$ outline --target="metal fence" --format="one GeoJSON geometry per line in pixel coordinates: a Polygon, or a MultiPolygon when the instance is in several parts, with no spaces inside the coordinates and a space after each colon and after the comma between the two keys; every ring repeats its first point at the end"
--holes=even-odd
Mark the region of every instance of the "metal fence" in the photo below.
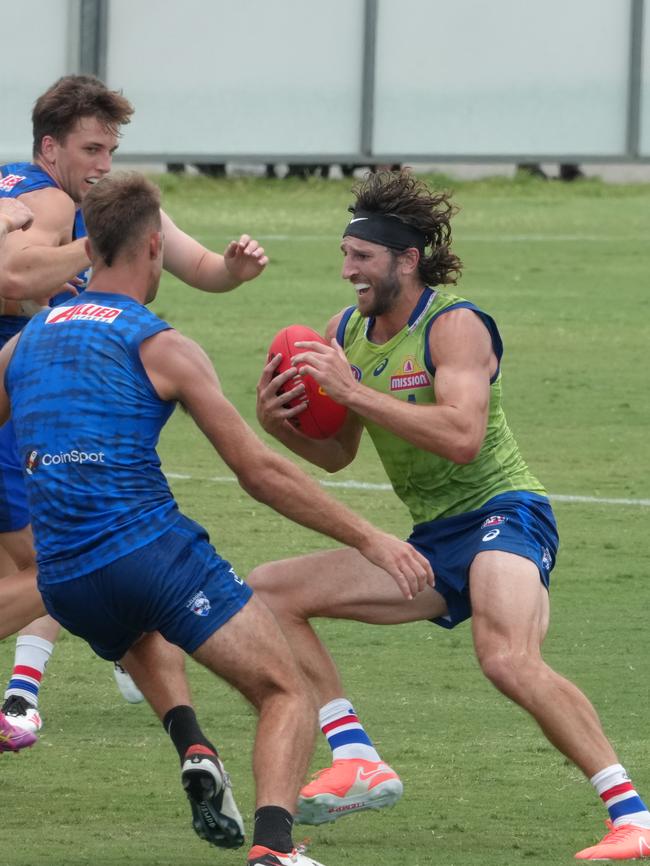
{"type": "Polygon", "coordinates": [[[14,3],[0,0],[5,25],[0,65],[0,159],[23,157],[31,150],[30,111],[34,99],[62,73],[95,72],[112,87],[122,89],[137,108],[120,146],[121,157],[134,161],[191,162],[389,163],[398,162],[621,162],[650,161],[650,24],[643,0],[490,0],[327,0],[58,0],[22,0],[19,20],[29,22],[29,41],[9,38],[14,3]]]}

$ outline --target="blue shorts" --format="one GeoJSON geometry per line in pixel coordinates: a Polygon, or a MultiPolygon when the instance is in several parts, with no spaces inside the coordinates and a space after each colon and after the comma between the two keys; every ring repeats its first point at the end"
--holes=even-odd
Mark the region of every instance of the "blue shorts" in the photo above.
{"type": "Polygon", "coordinates": [[[472,615],[469,591],[469,570],[475,556],[482,551],[495,550],[513,553],[528,559],[537,565],[542,583],[548,589],[551,571],[554,567],[559,541],[555,519],[548,498],[528,492],[512,492],[495,496],[479,509],[448,518],[444,518],[416,525],[408,541],[429,560],[435,575],[435,589],[446,599],[449,614],[432,621],[446,628],[452,628],[472,615]]]}
{"type": "Polygon", "coordinates": [[[0,427],[0,533],[21,530],[30,523],[30,515],[28,509],[26,492],[21,463],[12,422],[10,420],[0,427]]]}
{"type": "Polygon", "coordinates": [[[221,558],[210,544],[205,529],[181,514],[173,526],[152,542],[87,575],[55,584],[38,585],[48,612],[68,630],[86,640],[100,657],[110,660],[120,660],[142,633],[158,631],[170,642],[191,654],[246,604],[252,594],[251,589],[236,575],[229,562],[221,558]]]}

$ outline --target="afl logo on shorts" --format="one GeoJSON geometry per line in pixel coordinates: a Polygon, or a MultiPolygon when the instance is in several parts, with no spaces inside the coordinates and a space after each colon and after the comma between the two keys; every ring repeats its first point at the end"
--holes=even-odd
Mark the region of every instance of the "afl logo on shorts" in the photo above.
{"type": "Polygon", "coordinates": [[[28,450],[25,460],[25,470],[27,474],[31,476],[39,465],[40,461],[39,455],[37,450],[28,450]]]}
{"type": "Polygon", "coordinates": [[[208,615],[211,608],[210,602],[206,595],[202,591],[198,591],[190,600],[186,606],[195,615],[204,617],[208,615]]]}

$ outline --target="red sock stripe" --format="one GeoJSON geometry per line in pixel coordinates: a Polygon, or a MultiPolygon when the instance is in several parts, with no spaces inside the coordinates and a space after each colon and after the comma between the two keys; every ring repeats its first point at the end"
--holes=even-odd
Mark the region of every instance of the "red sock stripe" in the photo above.
{"type": "Polygon", "coordinates": [[[37,669],[28,666],[20,665],[16,665],[13,670],[13,676],[26,676],[36,680],[40,682],[42,678],[42,672],[37,669]]]}
{"type": "Polygon", "coordinates": [[[324,725],[321,730],[326,736],[331,731],[341,726],[353,723],[360,724],[357,715],[349,714],[324,725]]]}
{"type": "Polygon", "coordinates": [[[605,803],[611,798],[630,792],[634,792],[635,790],[631,782],[626,782],[611,788],[601,794],[601,798],[605,803]]]}

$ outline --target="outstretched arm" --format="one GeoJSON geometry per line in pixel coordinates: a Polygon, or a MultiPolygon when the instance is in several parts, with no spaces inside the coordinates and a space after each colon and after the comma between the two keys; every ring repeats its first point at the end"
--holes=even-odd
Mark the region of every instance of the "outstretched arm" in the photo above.
{"type": "Polygon", "coordinates": [[[174,331],[165,331],[146,340],[141,347],[141,358],[154,387],[163,400],[177,400],[183,404],[224,461],[234,472],[243,488],[252,496],[294,521],[331,537],[358,550],[371,561],[391,574],[405,597],[411,598],[428,584],[433,584],[433,575],[427,561],[409,545],[379,530],[327,494],[321,487],[294,464],[268,448],[253,432],[222,393],[216,374],[207,356],[198,345],[174,331]]]}
{"type": "Polygon", "coordinates": [[[238,241],[231,241],[226,248],[223,255],[211,251],[180,229],[165,212],[161,212],[163,233],[165,237],[164,268],[182,281],[195,288],[208,292],[228,292],[244,282],[252,280],[262,272],[268,263],[268,258],[259,243],[247,235],[242,235],[238,241]]]}

